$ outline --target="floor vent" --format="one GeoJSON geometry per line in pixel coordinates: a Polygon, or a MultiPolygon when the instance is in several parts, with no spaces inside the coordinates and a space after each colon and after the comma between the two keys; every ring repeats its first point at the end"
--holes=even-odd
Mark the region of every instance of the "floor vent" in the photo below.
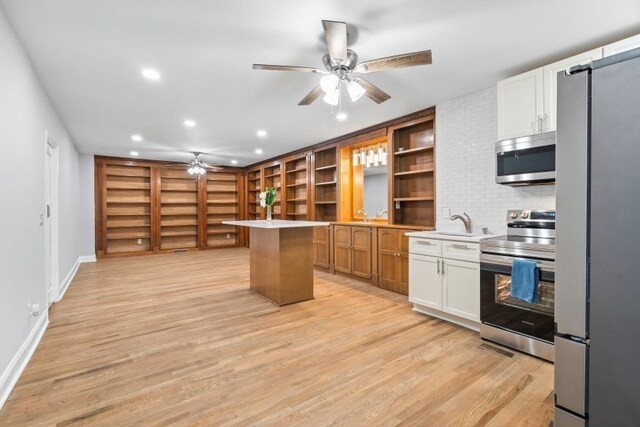
{"type": "Polygon", "coordinates": [[[510,358],[514,356],[514,353],[508,351],[494,346],[484,343],[479,346],[480,349],[489,350],[499,354],[503,356],[508,357],[510,358]]]}
{"type": "Polygon", "coordinates": [[[174,248],[173,253],[183,253],[188,252],[188,249],[184,248],[180,249],[175,249],[174,248]]]}

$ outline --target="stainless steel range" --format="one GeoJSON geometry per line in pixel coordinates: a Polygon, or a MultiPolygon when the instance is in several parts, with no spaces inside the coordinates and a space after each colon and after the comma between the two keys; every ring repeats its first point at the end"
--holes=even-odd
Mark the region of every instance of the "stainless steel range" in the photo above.
{"type": "Polygon", "coordinates": [[[481,279],[481,322],[480,333],[483,338],[550,361],[554,361],[554,311],[555,289],[555,211],[530,210],[509,210],[507,214],[507,235],[482,240],[480,245],[481,279]],[[518,258],[536,260],[539,279],[537,301],[530,303],[511,296],[511,274],[513,261],[518,258]]]}

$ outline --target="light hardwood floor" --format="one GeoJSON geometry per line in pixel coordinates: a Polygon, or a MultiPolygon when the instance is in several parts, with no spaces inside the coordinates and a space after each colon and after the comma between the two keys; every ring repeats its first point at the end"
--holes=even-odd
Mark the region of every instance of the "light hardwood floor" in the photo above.
{"type": "Polygon", "coordinates": [[[316,272],[316,300],[278,308],[249,291],[248,249],[234,249],[102,260],[95,264],[83,264],[63,301],[53,306],[51,323],[37,351],[0,414],[0,425],[206,425],[361,425],[482,426],[548,426],[552,417],[552,364],[518,353],[510,357],[483,348],[477,333],[413,312],[405,297],[342,277],[316,272]]]}

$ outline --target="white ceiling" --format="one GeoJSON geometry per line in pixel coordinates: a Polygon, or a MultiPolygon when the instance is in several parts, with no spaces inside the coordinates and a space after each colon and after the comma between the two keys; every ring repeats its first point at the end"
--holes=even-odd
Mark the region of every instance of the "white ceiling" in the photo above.
{"type": "Polygon", "coordinates": [[[204,159],[213,164],[228,164],[232,158],[245,165],[437,104],[442,101],[493,85],[500,79],[636,33],[640,33],[640,2],[636,0],[484,0],[362,0],[358,1],[244,0],[227,1],[183,0],[0,0],[5,12],[25,46],[44,85],[79,148],[82,152],[127,157],[132,149],[140,152],[141,158],[187,160],[192,149],[212,154],[204,159]],[[325,47],[320,38],[322,32],[321,19],[343,20],[358,27],[357,38],[351,46],[363,60],[432,48],[434,65],[372,74],[367,78],[393,97],[380,106],[365,98],[345,106],[349,117],[343,124],[332,118],[330,106],[319,100],[307,108],[295,104],[318,83],[319,75],[251,70],[252,62],[320,67],[325,47]],[[162,82],[150,83],[141,77],[140,68],[148,65],[162,72],[162,82]],[[181,125],[185,118],[195,119],[199,125],[190,130],[181,125]],[[146,141],[134,144],[129,137],[138,132],[146,141]],[[267,129],[268,138],[258,139],[256,129],[267,129]],[[258,146],[265,151],[261,156],[253,152],[258,146]]]}

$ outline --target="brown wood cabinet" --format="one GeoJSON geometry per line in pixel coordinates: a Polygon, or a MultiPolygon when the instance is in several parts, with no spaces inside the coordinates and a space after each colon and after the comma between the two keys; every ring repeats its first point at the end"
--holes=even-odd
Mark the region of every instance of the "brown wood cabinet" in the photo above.
{"type": "Polygon", "coordinates": [[[314,266],[328,270],[331,268],[331,226],[326,226],[322,227],[314,227],[313,232],[314,256],[314,266]]]}
{"type": "Polygon", "coordinates": [[[412,230],[379,228],[378,233],[378,287],[406,295],[408,294],[408,238],[405,233],[412,230]]]}
{"type": "Polygon", "coordinates": [[[334,267],[335,271],[351,275],[365,279],[372,279],[373,275],[373,263],[372,256],[373,252],[372,237],[372,228],[364,226],[334,225],[334,267]]]}

